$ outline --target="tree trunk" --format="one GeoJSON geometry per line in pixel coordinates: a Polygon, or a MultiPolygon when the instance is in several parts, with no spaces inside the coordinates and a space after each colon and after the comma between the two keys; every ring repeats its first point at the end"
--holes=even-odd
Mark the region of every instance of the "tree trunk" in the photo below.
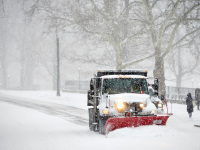
{"type": "Polygon", "coordinates": [[[8,79],[7,71],[6,56],[6,51],[7,53],[5,46],[3,42],[3,47],[0,51],[0,62],[1,68],[0,69],[2,73],[2,84],[1,82],[2,86],[1,85],[2,89],[3,89],[7,90],[8,86],[7,88],[8,85],[7,80],[8,82],[7,77],[8,79]]]}
{"type": "Polygon", "coordinates": [[[53,68],[53,78],[52,76],[53,84],[53,90],[56,91],[56,67],[54,63],[53,68]]]}
{"type": "Polygon", "coordinates": [[[120,31],[117,31],[117,28],[114,33],[115,37],[114,35],[115,39],[114,37],[114,42],[112,42],[112,45],[115,50],[116,54],[116,69],[119,70],[124,69],[122,68],[123,62],[122,63],[123,58],[123,52],[122,48],[120,44],[120,37],[118,32],[120,31]]]}
{"type": "Polygon", "coordinates": [[[164,67],[164,59],[161,57],[159,52],[157,52],[155,58],[155,67],[153,73],[155,78],[158,78],[159,82],[159,92],[158,90],[159,96],[161,95],[165,95],[166,91],[165,93],[165,77],[164,72],[165,74],[164,67]]]}
{"type": "Polygon", "coordinates": [[[177,76],[176,79],[176,87],[181,87],[182,80],[182,76],[180,75],[181,76],[177,76]]]}
{"type": "Polygon", "coordinates": [[[122,68],[122,54],[121,49],[117,49],[116,52],[116,61],[117,65],[116,63],[116,68],[117,70],[121,70],[122,68]]]}
{"type": "Polygon", "coordinates": [[[5,60],[5,56],[4,59],[2,56],[1,61],[1,65],[2,79],[2,89],[7,89],[8,88],[7,85],[7,72],[5,60]]]}
{"type": "Polygon", "coordinates": [[[181,58],[181,54],[180,49],[179,47],[178,54],[178,73],[176,77],[176,87],[181,87],[182,77],[182,69],[181,58]]]}
{"type": "Polygon", "coordinates": [[[56,83],[57,79],[56,81],[57,77],[57,67],[56,63],[57,65],[56,59],[57,55],[56,57],[56,49],[53,53],[53,68],[52,79],[53,87],[52,87],[55,92],[57,88],[57,83],[56,85],[57,81],[56,83]]]}

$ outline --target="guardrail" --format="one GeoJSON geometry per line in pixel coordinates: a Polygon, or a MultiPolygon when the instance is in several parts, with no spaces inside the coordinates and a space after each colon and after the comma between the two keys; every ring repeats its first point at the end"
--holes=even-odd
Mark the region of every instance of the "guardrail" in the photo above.
{"type": "Polygon", "coordinates": [[[167,99],[167,102],[179,104],[186,104],[186,100],[177,100],[167,99]]]}
{"type": "Polygon", "coordinates": [[[88,92],[84,90],[78,90],[66,89],[61,90],[64,92],[75,93],[79,93],[86,94],[88,92]]]}

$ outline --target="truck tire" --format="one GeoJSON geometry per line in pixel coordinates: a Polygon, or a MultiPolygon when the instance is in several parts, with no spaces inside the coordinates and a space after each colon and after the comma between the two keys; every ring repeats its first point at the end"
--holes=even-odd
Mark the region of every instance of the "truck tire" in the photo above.
{"type": "Polygon", "coordinates": [[[100,134],[104,135],[104,131],[105,125],[107,120],[105,119],[99,118],[99,134],[100,134]]]}
{"type": "Polygon", "coordinates": [[[88,109],[89,115],[89,127],[90,131],[95,131],[95,126],[93,125],[94,119],[94,108],[90,108],[88,109]]]}

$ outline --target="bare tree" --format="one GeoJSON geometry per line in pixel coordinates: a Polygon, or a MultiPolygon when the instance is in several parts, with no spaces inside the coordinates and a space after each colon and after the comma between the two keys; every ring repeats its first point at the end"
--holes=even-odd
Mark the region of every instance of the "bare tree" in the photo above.
{"type": "MultiPolygon", "coordinates": [[[[99,51],[100,45],[106,45],[109,50],[113,50],[112,57],[114,53],[114,64],[117,69],[123,69],[137,63],[154,57],[155,61],[154,74],[155,77],[159,78],[160,82],[160,94],[165,94],[165,82],[164,59],[177,45],[186,43],[189,36],[197,37],[200,29],[199,22],[199,14],[200,2],[197,0],[169,0],[165,1],[153,0],[145,0],[141,1],[133,0],[134,1],[126,0],[111,1],[103,0],[99,1],[89,0],[60,1],[56,3],[49,0],[36,0],[29,12],[31,15],[38,10],[44,13],[46,22],[49,28],[55,27],[58,23],[60,29],[62,30],[72,31],[78,35],[81,40],[86,39],[92,41],[94,50],[97,46],[99,51]],[[177,32],[183,33],[177,38],[177,32]]],[[[104,57],[104,61],[96,59],[101,57],[97,54],[98,56],[92,57],[89,54],[89,61],[93,60],[93,62],[104,64],[108,64],[109,57],[104,57]]],[[[110,56],[108,55],[100,55],[103,56],[110,56]]]]}
{"type": "Polygon", "coordinates": [[[1,19],[3,17],[5,17],[5,11],[4,4],[4,0],[1,0],[0,3],[0,15],[1,19]]]}
{"type": "MultiPolygon", "coordinates": [[[[149,46],[148,37],[144,36],[144,24],[141,23],[135,20],[135,15],[133,7],[137,8],[136,12],[139,10],[137,2],[130,2],[129,0],[117,1],[102,1],[96,2],[92,0],[82,1],[64,1],[57,5],[46,1],[38,0],[31,9],[30,14],[31,14],[37,10],[43,11],[47,13],[46,20],[50,26],[48,27],[54,27],[57,19],[60,29],[63,29],[67,27],[71,27],[70,29],[75,33],[77,33],[83,40],[87,38],[92,42],[94,49],[103,45],[109,49],[113,49],[115,53],[115,57],[111,57],[115,59],[114,65],[117,69],[121,69],[126,68],[134,64],[142,61],[146,59],[154,56],[154,54],[149,51],[150,47],[149,46]],[[142,42],[143,44],[143,48],[139,47],[142,42]],[[134,52],[132,48],[131,48],[134,43],[134,52]],[[132,58],[132,60],[129,59],[132,58]]],[[[89,56],[92,58],[88,61],[96,60],[96,62],[101,62],[97,60],[101,57],[93,57],[89,56]]],[[[109,57],[103,59],[105,60],[110,60],[109,55],[105,55],[109,57]]]]}
{"type": "Polygon", "coordinates": [[[160,92],[158,93],[165,94],[165,85],[164,64],[164,59],[174,47],[181,43],[183,44],[190,35],[194,35],[194,36],[199,34],[200,27],[198,23],[199,19],[200,19],[199,12],[200,5],[199,1],[187,1],[173,0],[173,1],[143,0],[143,5],[146,12],[146,21],[149,28],[149,33],[151,36],[152,44],[154,49],[155,57],[155,61],[154,76],[159,78],[160,82],[160,92]],[[185,25],[192,23],[194,27],[190,27],[187,31],[185,25]],[[174,38],[177,36],[177,32],[181,30],[182,34],[180,38],[174,38]]]}
{"type": "Polygon", "coordinates": [[[176,87],[181,87],[182,80],[183,80],[185,76],[189,74],[193,74],[198,67],[199,58],[200,56],[200,52],[196,45],[196,44],[192,46],[194,47],[185,48],[183,47],[178,47],[178,50],[170,53],[168,57],[167,58],[167,63],[169,64],[169,68],[172,72],[174,74],[176,83],[176,87]],[[189,49],[188,52],[184,51],[185,49],[189,49]],[[191,48],[196,47],[193,49],[191,48]],[[186,57],[182,56],[185,55],[186,57]]]}
{"type": "Polygon", "coordinates": [[[7,89],[8,84],[7,80],[8,76],[7,71],[8,66],[7,61],[7,55],[8,51],[7,46],[8,38],[8,34],[6,34],[10,32],[10,26],[8,24],[9,20],[6,16],[5,18],[5,7],[4,0],[1,0],[0,3],[0,20],[1,24],[0,29],[0,36],[1,34],[0,39],[0,71],[2,75],[2,87],[3,89],[7,89]]]}

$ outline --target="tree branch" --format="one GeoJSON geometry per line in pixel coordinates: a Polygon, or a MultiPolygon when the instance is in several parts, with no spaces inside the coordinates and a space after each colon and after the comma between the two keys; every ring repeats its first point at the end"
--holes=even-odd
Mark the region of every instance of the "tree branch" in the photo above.
{"type": "Polygon", "coordinates": [[[135,64],[136,64],[145,60],[151,58],[155,56],[155,53],[154,53],[150,55],[141,59],[135,61],[130,63],[124,64],[122,67],[123,69],[127,68],[127,67],[132,65],[135,64]]]}
{"type": "Polygon", "coordinates": [[[179,44],[180,43],[189,36],[195,33],[200,30],[200,28],[196,28],[198,29],[194,30],[191,32],[182,37],[182,38],[172,45],[172,48],[179,44]]]}

